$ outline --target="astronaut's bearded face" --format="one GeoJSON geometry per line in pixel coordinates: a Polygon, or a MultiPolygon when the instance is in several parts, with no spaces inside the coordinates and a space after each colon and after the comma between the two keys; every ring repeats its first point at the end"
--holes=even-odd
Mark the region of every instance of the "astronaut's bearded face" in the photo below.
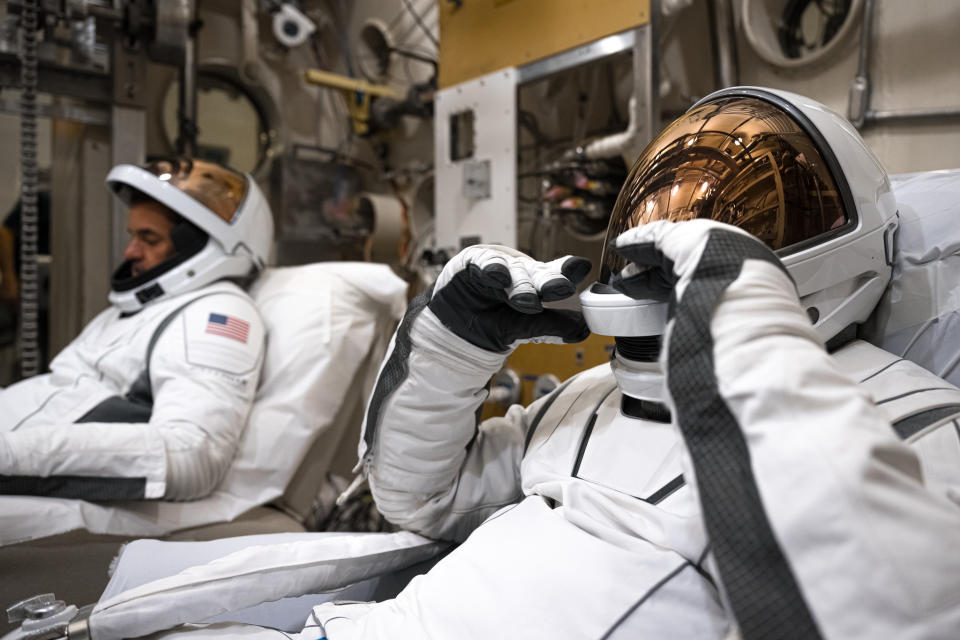
{"type": "Polygon", "coordinates": [[[171,213],[166,207],[154,201],[144,201],[133,204],[130,208],[127,228],[130,240],[123,257],[130,262],[132,276],[136,277],[148,270],[159,265],[171,257],[175,250],[171,235],[174,224],[171,213]]]}

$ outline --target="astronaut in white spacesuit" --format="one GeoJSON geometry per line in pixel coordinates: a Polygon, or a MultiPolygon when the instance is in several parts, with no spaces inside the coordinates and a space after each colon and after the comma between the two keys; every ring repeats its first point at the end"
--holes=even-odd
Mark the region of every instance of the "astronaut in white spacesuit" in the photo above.
{"type": "Polygon", "coordinates": [[[629,637],[722,638],[734,623],[743,638],[945,638],[960,627],[960,504],[960,463],[954,419],[960,414],[960,391],[919,367],[855,339],[856,325],[868,317],[889,280],[896,207],[886,174],[850,124],[823,106],[795,95],[744,88],[713,93],[668,128],[642,153],[623,188],[610,223],[603,278],[580,297],[587,323],[595,333],[617,336],[614,361],[573,378],[548,398],[477,425],[475,418],[487,381],[519,341],[576,341],[586,333],[577,319],[541,305],[570,294],[587,269],[577,257],[542,264],[501,247],[470,247],[448,264],[432,291],[411,307],[397,334],[368,410],[360,458],[378,506],[387,519],[426,536],[465,542],[390,603],[317,607],[313,617],[331,639],[384,637],[629,637]]]}
{"type": "Polygon", "coordinates": [[[123,262],[112,277],[110,303],[51,363],[50,373],[27,379],[0,391],[0,494],[37,495],[93,500],[196,499],[213,491],[231,462],[255,394],[264,353],[264,325],[253,302],[240,285],[265,267],[273,236],[273,218],[261,192],[251,177],[206,161],[157,161],[143,168],[124,164],[112,169],[105,183],[130,209],[127,229],[131,237],[123,262]]]}
{"type": "MultiPolygon", "coordinates": [[[[396,334],[368,407],[360,463],[381,513],[408,531],[461,544],[391,600],[367,603],[328,602],[313,609],[300,638],[729,638],[948,638],[960,628],[960,457],[957,424],[960,390],[917,366],[856,339],[856,326],[868,317],[888,281],[898,211],[884,170],[848,122],[816,102],[788,93],[737,87],[710,95],[662,132],[637,160],[612,214],[601,279],[581,295],[583,316],[550,308],[549,302],[569,297],[590,269],[585,259],[569,257],[543,264],[502,246],[478,246],[465,249],[446,266],[432,289],[412,303],[396,334]],[[584,338],[587,328],[617,338],[613,362],[575,376],[546,398],[477,424],[487,382],[521,341],[570,342],[584,338]]],[[[256,549],[182,573],[183,595],[165,581],[98,603],[89,625],[105,639],[155,631],[207,594],[217,613],[259,591],[273,599],[327,586],[307,580],[304,571],[327,566],[298,542],[256,549]],[[276,568],[250,577],[249,564],[267,558],[276,568]]],[[[220,622],[204,628],[173,630],[169,637],[276,637],[276,631],[220,622]]]]}

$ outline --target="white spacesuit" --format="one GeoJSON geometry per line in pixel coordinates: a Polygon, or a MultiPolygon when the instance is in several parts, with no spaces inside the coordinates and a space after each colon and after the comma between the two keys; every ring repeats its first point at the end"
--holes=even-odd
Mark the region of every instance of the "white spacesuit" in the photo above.
{"type": "Polygon", "coordinates": [[[387,604],[318,607],[313,614],[329,638],[420,637],[625,637],[722,638],[734,623],[743,638],[940,638],[960,628],[960,511],[947,494],[960,488],[960,460],[954,419],[960,412],[960,391],[914,365],[853,339],[856,324],[866,319],[888,282],[896,208],[885,172],[847,122],[815,102],[788,94],[740,88],[710,95],[662,133],[637,160],[612,216],[604,278],[580,299],[593,331],[618,337],[614,363],[578,375],[545,400],[477,425],[474,417],[487,381],[517,342],[531,338],[577,340],[579,327],[539,305],[571,292],[580,265],[573,258],[543,266],[494,246],[469,248],[446,267],[431,294],[407,312],[370,404],[361,456],[378,508],[393,522],[427,536],[466,541],[387,604]],[[756,240],[710,221],[667,222],[702,217],[735,224],[779,251],[784,266],[756,240]],[[661,301],[671,296],[659,378],[657,324],[668,313],[661,301]],[[917,439],[925,469],[890,427],[917,439]],[[838,350],[829,358],[821,341],[838,350]]]}
{"type": "MultiPolygon", "coordinates": [[[[821,105],[793,94],[736,87],[706,97],[650,144],[634,166],[611,220],[602,278],[580,297],[587,323],[594,332],[617,336],[614,362],[580,374],[535,404],[477,424],[486,384],[520,341],[579,341],[586,333],[584,318],[543,306],[571,295],[588,270],[585,260],[568,257],[544,264],[501,246],[468,247],[445,267],[434,287],[411,305],[396,334],[369,407],[359,456],[378,506],[388,520],[425,536],[462,543],[425,574],[414,578],[396,598],[378,603],[327,603],[312,609],[301,638],[726,638],[733,630],[743,638],[947,638],[960,629],[960,449],[957,438],[960,391],[927,371],[855,339],[856,325],[867,317],[890,278],[889,254],[897,211],[883,169],[847,122],[821,105]]],[[[165,622],[201,620],[178,616],[176,603],[210,597],[216,613],[250,601],[251,589],[263,589],[271,599],[328,586],[312,580],[330,561],[309,557],[307,543],[295,542],[234,555],[99,603],[89,619],[94,639],[163,630],[165,622]],[[242,567],[269,556],[276,569],[258,574],[256,586],[242,567]]],[[[277,632],[223,623],[187,632],[193,636],[275,637],[277,632]]]]}
{"type": "Polygon", "coordinates": [[[215,488],[232,460],[256,390],[264,351],[264,327],[255,305],[243,289],[226,278],[246,278],[264,267],[272,239],[272,218],[266,201],[252,178],[207,162],[161,162],[144,167],[117,165],[107,177],[108,188],[130,205],[131,199],[154,200],[180,216],[170,233],[175,251],[171,258],[139,274],[126,262],[119,267],[112,281],[111,306],[100,314],[51,362],[51,372],[20,382],[0,392],[0,493],[105,500],[157,499],[186,500],[204,496],[215,488]]]}

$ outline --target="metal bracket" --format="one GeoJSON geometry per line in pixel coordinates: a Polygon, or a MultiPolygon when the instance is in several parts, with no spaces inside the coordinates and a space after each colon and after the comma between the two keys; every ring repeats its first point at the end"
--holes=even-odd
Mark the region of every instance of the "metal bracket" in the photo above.
{"type": "Polygon", "coordinates": [[[595,61],[614,55],[631,51],[635,47],[637,29],[634,29],[611,35],[570,50],[518,67],[518,84],[525,84],[568,69],[595,61]]]}
{"type": "Polygon", "coordinates": [[[90,631],[88,622],[93,608],[92,604],[79,609],[74,605],[68,605],[51,593],[42,593],[21,601],[7,608],[7,620],[12,624],[21,623],[19,631],[14,632],[14,637],[26,640],[57,637],[78,640],[90,640],[90,631]]]}
{"type": "MultiPolygon", "coordinates": [[[[24,640],[41,639],[66,636],[72,623],[79,618],[78,609],[75,605],[66,605],[64,601],[56,599],[53,593],[37,595],[19,602],[13,605],[7,609],[8,622],[13,623],[21,622],[19,631],[14,635],[24,640]]],[[[89,616],[90,606],[83,621],[85,626],[85,619],[89,616]]]]}
{"type": "Polygon", "coordinates": [[[43,611],[59,603],[61,610],[64,604],[62,601],[57,601],[53,593],[39,594],[18,602],[6,609],[9,624],[21,622],[29,618],[37,617],[34,612],[43,611]]]}
{"type": "Polygon", "coordinates": [[[91,604],[80,608],[72,620],[68,624],[66,630],[66,635],[68,640],[91,640],[89,624],[89,619],[95,605],[91,604]]]}
{"type": "Polygon", "coordinates": [[[121,37],[114,37],[112,54],[113,80],[113,93],[111,102],[116,105],[146,109],[146,94],[144,82],[147,60],[146,53],[141,42],[139,48],[132,47],[121,37]]]}
{"type": "MultiPolygon", "coordinates": [[[[110,103],[112,98],[112,81],[110,75],[100,71],[63,66],[40,60],[38,67],[38,91],[71,97],[97,103],[110,103]]],[[[20,88],[21,64],[17,54],[0,52],[0,88],[20,88]]]]}
{"type": "Polygon", "coordinates": [[[491,164],[489,159],[486,159],[477,161],[473,160],[463,163],[463,196],[467,199],[473,201],[487,199],[491,197],[491,164]]]}

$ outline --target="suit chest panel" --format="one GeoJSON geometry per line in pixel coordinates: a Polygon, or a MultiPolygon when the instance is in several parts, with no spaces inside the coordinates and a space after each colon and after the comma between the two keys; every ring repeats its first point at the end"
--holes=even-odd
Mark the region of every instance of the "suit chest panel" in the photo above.
{"type": "Polygon", "coordinates": [[[536,426],[522,464],[521,472],[525,487],[545,481],[570,479],[584,482],[604,491],[611,491],[647,501],[652,497],[664,497],[663,488],[673,482],[676,488],[682,487],[680,463],[682,447],[675,429],[669,424],[624,416],[620,409],[622,396],[612,376],[580,384],[576,381],[558,397],[536,426]]]}
{"type": "MultiPolygon", "coordinates": [[[[80,337],[75,345],[70,364],[84,374],[94,377],[117,393],[124,393],[146,366],[145,357],[153,331],[166,314],[155,312],[143,317],[115,318],[110,321],[102,323],[80,337]]],[[[57,374],[57,364],[55,361],[52,371],[57,374]]]]}

